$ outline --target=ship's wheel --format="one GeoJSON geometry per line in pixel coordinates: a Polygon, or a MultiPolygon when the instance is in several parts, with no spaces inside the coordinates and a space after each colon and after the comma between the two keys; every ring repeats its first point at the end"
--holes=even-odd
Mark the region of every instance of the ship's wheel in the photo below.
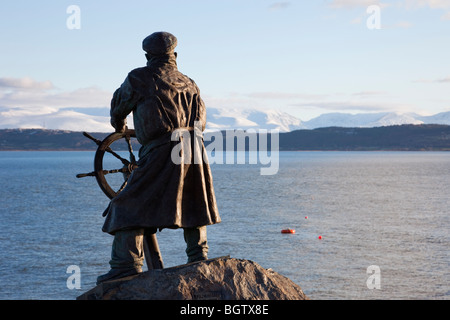
{"type": "Polygon", "coordinates": [[[94,171],[89,173],[79,174],[78,173],[77,178],[91,176],[95,177],[99,186],[106,196],[112,199],[121,192],[126,185],[131,172],[137,168],[137,162],[133,150],[133,146],[132,139],[136,139],[135,131],[128,129],[122,133],[113,133],[109,135],[102,141],[98,140],[87,133],[83,131],[83,135],[92,140],[98,145],[94,160],[94,171]],[[119,151],[114,151],[112,147],[114,145],[119,148],[124,149],[124,143],[125,141],[128,155],[119,154],[119,151]],[[111,169],[106,169],[107,164],[111,166],[111,169]],[[117,163],[115,165],[113,160],[117,163]]]}
{"type": "MultiPolygon", "coordinates": [[[[95,177],[100,188],[110,200],[116,197],[126,186],[132,171],[138,168],[137,162],[133,149],[133,145],[137,146],[135,130],[127,129],[122,133],[113,133],[109,135],[102,141],[95,138],[86,132],[83,132],[83,135],[95,142],[98,146],[94,159],[94,171],[87,173],[77,174],[76,178],[81,178],[90,176],[95,177]]],[[[154,230],[145,230],[145,236],[144,247],[146,260],[148,269],[163,269],[163,264],[162,259],[157,240],[154,230]]]]}

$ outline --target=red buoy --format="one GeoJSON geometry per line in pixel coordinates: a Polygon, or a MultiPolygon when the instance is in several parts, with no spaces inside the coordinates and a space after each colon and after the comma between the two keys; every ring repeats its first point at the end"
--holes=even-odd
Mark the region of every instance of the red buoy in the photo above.
{"type": "Polygon", "coordinates": [[[289,234],[293,234],[295,233],[295,229],[284,229],[280,231],[282,232],[280,233],[289,234]]]}
{"type": "Polygon", "coordinates": [[[321,240],[322,238],[321,234],[320,236],[319,234],[318,239],[321,240]]]}

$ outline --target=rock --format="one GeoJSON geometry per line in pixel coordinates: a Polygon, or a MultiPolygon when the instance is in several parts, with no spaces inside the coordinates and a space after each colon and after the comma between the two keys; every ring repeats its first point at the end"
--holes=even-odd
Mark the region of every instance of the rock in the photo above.
{"type": "Polygon", "coordinates": [[[289,279],[269,269],[264,269],[254,261],[222,257],[159,270],[150,270],[137,275],[103,283],[78,297],[77,300],[309,300],[300,287],[289,279]]]}

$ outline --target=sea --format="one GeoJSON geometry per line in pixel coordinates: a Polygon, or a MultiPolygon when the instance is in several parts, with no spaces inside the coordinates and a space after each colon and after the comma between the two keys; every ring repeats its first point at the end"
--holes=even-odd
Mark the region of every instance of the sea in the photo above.
{"type": "MultiPolygon", "coordinates": [[[[232,258],[251,260],[288,278],[300,286],[311,300],[450,300],[450,236],[450,152],[331,152],[279,152],[279,170],[273,175],[261,175],[262,164],[211,163],[217,200],[222,223],[208,227],[209,258],[228,256],[232,258]],[[295,229],[295,234],[283,234],[281,229],[295,229]]],[[[97,277],[109,270],[112,236],[101,231],[104,219],[101,215],[109,202],[93,177],[77,179],[76,174],[93,171],[94,152],[0,152],[0,180],[2,184],[0,214],[0,300],[72,300],[94,287],[97,277]]],[[[182,230],[163,230],[157,234],[165,268],[186,263],[185,245],[182,230]]]]}

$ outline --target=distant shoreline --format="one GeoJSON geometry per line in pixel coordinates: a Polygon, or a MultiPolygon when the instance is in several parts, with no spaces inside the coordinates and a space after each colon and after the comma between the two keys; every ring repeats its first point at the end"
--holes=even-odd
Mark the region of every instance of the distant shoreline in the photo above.
{"type": "MultiPolygon", "coordinates": [[[[366,153],[375,152],[403,152],[405,153],[410,152],[421,153],[430,152],[430,153],[434,152],[438,153],[439,152],[445,153],[446,152],[450,152],[450,149],[424,150],[385,150],[379,149],[381,150],[279,150],[280,153],[294,152],[298,153],[307,152],[311,153],[312,152],[318,152],[316,153],[325,152],[368,152],[366,153]]],[[[95,153],[97,149],[91,150],[67,149],[47,149],[49,150],[41,149],[18,149],[16,150],[12,149],[6,150],[0,149],[0,152],[59,152],[91,152],[95,153]]],[[[229,151],[232,152],[234,151],[229,151]]]]}
{"type": "MultiPolygon", "coordinates": [[[[398,125],[385,127],[363,128],[331,127],[312,129],[305,129],[279,133],[278,151],[282,152],[287,151],[450,151],[450,125],[398,125]]],[[[88,139],[80,132],[60,130],[36,129],[0,129],[0,151],[95,151],[98,147],[92,140],[88,139]]],[[[236,139],[243,139],[245,149],[237,150],[237,142],[233,151],[248,151],[250,138],[244,135],[236,139]]],[[[111,133],[89,133],[100,141],[111,133]]],[[[275,142],[268,138],[269,143],[267,147],[270,149],[270,144],[275,142]]],[[[206,147],[213,142],[205,140],[206,147]]],[[[254,137],[259,138],[258,133],[253,132],[254,137]]],[[[136,151],[139,145],[136,140],[136,151]]],[[[227,144],[223,143],[224,149],[227,144]]],[[[223,134],[224,139],[227,134],[223,134]]]]}

